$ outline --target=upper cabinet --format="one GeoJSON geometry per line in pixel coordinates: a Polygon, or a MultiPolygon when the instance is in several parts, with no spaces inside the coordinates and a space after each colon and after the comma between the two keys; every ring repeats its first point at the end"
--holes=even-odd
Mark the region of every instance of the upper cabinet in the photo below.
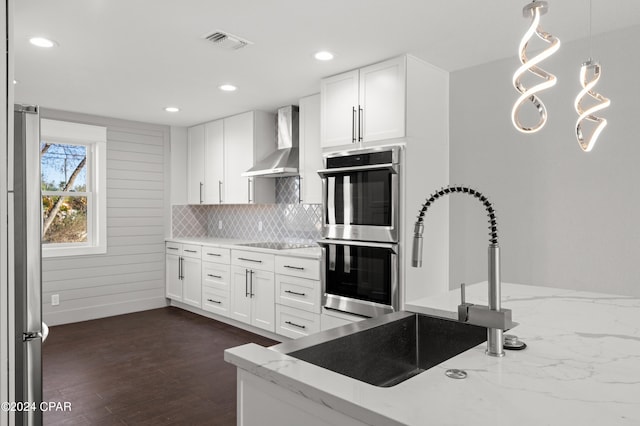
{"type": "Polygon", "coordinates": [[[251,111],[224,119],[224,195],[223,202],[227,204],[270,203],[275,203],[275,180],[266,178],[244,177],[240,174],[251,168],[259,160],[276,150],[276,121],[275,114],[259,111],[251,111]]]}
{"type": "Polygon", "coordinates": [[[320,141],[320,95],[317,94],[299,99],[299,155],[300,193],[299,202],[306,204],[318,204],[322,203],[322,181],[316,171],[323,168],[320,141]]]}
{"type": "Polygon", "coordinates": [[[321,80],[321,146],[324,148],[355,143],[364,143],[405,137],[406,97],[406,57],[402,56],[321,80]]]}
{"type": "Polygon", "coordinates": [[[187,166],[188,204],[228,204],[271,203],[275,202],[275,181],[270,179],[241,177],[241,174],[253,166],[255,162],[275,150],[276,145],[275,114],[259,111],[251,111],[245,113],[195,126],[188,129],[188,162],[187,166]]]}

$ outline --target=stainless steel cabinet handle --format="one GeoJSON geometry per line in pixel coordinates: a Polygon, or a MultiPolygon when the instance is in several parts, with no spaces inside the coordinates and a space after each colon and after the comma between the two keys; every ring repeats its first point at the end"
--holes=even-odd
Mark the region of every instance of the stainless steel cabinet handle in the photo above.
{"type": "Polygon", "coordinates": [[[358,141],[362,141],[363,139],[363,109],[360,105],[359,107],[359,111],[358,116],[359,114],[358,120],[359,124],[358,129],[358,141]]]}
{"type": "Polygon", "coordinates": [[[249,282],[248,273],[249,275],[249,271],[247,268],[245,271],[245,297],[249,297],[249,292],[248,288],[249,282]]]}
{"type": "Polygon", "coordinates": [[[207,276],[214,278],[222,279],[222,276],[211,274],[207,274],[207,276]]]}
{"type": "Polygon", "coordinates": [[[207,299],[208,302],[210,302],[218,304],[222,304],[222,302],[220,301],[215,300],[211,299],[207,299]]]}
{"type": "Polygon", "coordinates": [[[221,203],[223,202],[222,197],[222,182],[223,181],[219,180],[219,203],[221,203]]]}
{"type": "Polygon", "coordinates": [[[356,141],[356,109],[354,105],[352,108],[352,143],[355,143],[356,141]]]}
{"type": "Polygon", "coordinates": [[[183,258],[181,257],[179,257],[179,272],[178,270],[179,276],[177,277],[181,280],[184,278],[183,273],[183,258]]]}
{"type": "Polygon", "coordinates": [[[167,249],[172,250],[179,250],[179,248],[175,247],[167,247],[167,249]]]}
{"type": "Polygon", "coordinates": [[[289,290],[286,290],[283,292],[287,293],[300,296],[306,296],[306,293],[302,293],[289,290]]]}
{"type": "Polygon", "coordinates": [[[251,186],[252,178],[248,178],[248,203],[252,203],[253,201],[251,195],[251,186]]]}
{"type": "Polygon", "coordinates": [[[297,324],[290,321],[285,321],[285,323],[302,329],[306,329],[306,326],[297,324]]]}
{"type": "Polygon", "coordinates": [[[300,267],[288,265],[284,265],[284,268],[292,269],[296,270],[300,270],[301,271],[305,269],[304,267],[300,267]]]}
{"type": "Polygon", "coordinates": [[[302,194],[303,176],[299,176],[298,183],[298,202],[300,205],[303,201],[302,194]]]}
{"type": "Polygon", "coordinates": [[[197,251],[195,250],[190,250],[186,249],[183,251],[191,253],[197,253],[197,251]]]}
{"type": "Polygon", "coordinates": [[[255,295],[253,291],[253,276],[255,272],[252,270],[250,270],[250,297],[254,297],[255,295]]]}
{"type": "Polygon", "coordinates": [[[257,263],[262,263],[262,260],[258,260],[247,258],[239,257],[238,260],[247,261],[257,263]]]}
{"type": "Polygon", "coordinates": [[[216,253],[206,253],[206,255],[220,257],[223,255],[216,253]]]}
{"type": "Polygon", "coordinates": [[[204,183],[200,182],[200,190],[199,188],[200,194],[200,204],[204,203],[203,202],[203,184],[204,183]]]}

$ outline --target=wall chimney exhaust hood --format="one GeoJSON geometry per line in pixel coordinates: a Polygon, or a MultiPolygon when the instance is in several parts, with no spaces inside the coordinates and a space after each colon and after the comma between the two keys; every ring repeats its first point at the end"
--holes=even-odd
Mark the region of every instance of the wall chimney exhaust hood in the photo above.
{"type": "Polygon", "coordinates": [[[287,106],[278,109],[277,116],[278,149],[261,160],[259,160],[255,166],[242,174],[242,176],[279,177],[293,176],[298,175],[299,157],[299,110],[298,106],[287,106]]]}

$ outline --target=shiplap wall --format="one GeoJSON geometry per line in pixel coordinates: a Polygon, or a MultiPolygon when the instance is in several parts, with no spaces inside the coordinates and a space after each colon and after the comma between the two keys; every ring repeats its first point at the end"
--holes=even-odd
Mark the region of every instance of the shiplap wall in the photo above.
{"type": "Polygon", "coordinates": [[[52,325],[74,322],[166,306],[164,294],[165,279],[164,250],[165,225],[168,221],[168,156],[170,140],[170,127],[52,110],[42,108],[41,117],[107,127],[107,254],[43,259],[43,318],[46,323],[52,325]],[[58,306],[51,306],[52,294],[58,294],[61,302],[58,306]]]}

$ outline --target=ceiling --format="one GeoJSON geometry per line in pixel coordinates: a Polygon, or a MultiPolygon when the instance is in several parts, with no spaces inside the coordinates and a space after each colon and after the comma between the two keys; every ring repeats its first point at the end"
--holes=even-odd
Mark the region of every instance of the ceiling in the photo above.
{"type": "MultiPolygon", "coordinates": [[[[292,0],[27,0],[14,0],[15,101],[58,109],[160,124],[187,126],[252,109],[274,110],[279,106],[295,103],[300,97],[318,92],[320,78],[405,53],[411,53],[445,70],[452,71],[515,55],[518,42],[528,25],[521,8],[528,2],[509,0],[472,1],[466,0],[330,0],[314,1],[292,0]],[[224,30],[255,43],[238,51],[222,50],[202,38],[216,30],[224,30]],[[47,50],[30,45],[28,39],[34,36],[43,36],[55,40],[59,45],[47,50]],[[329,50],[335,54],[334,60],[321,63],[312,57],[318,50],[329,50]],[[223,93],[217,87],[224,83],[232,83],[240,88],[235,92],[223,93]],[[170,114],[164,111],[165,106],[178,106],[182,111],[170,114]]],[[[549,13],[543,16],[542,27],[565,42],[588,36],[588,0],[549,0],[549,13]]],[[[640,24],[640,2],[629,0],[593,0],[592,32],[597,34],[640,24]]]]}

